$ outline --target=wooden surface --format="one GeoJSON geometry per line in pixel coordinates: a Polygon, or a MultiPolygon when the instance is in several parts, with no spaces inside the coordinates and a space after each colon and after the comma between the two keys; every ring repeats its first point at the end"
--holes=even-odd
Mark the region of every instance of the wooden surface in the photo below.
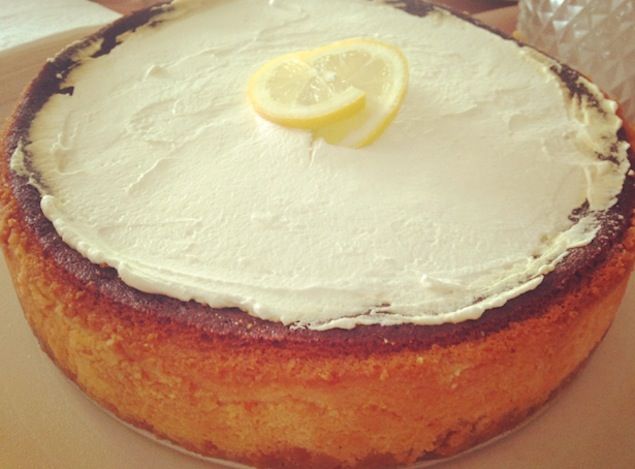
{"type": "MultiPolygon", "coordinates": [[[[438,3],[444,5],[463,11],[474,14],[488,10],[509,6],[510,2],[502,0],[432,0],[433,3],[438,3]]],[[[157,0],[92,0],[121,13],[127,13],[157,3],[157,0]]]]}

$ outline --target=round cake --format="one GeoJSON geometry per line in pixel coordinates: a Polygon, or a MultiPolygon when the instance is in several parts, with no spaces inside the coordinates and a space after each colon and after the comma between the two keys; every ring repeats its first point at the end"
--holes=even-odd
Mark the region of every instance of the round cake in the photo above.
{"type": "Polygon", "coordinates": [[[418,1],[329,0],[324,2],[227,0],[215,2],[176,0],[125,17],[51,59],[27,89],[4,134],[0,167],[0,241],[27,319],[46,353],[86,394],[122,420],[198,454],[263,467],[391,467],[454,455],[515,427],[543,405],[578,371],[607,331],[623,296],[634,262],[632,134],[620,118],[618,106],[585,77],[541,53],[449,11],[418,1]],[[395,118],[371,144],[358,148],[327,142],[315,132],[271,123],[252,109],[247,90],[250,77],[270,59],[352,38],[388,43],[407,60],[408,86],[395,118]]]}

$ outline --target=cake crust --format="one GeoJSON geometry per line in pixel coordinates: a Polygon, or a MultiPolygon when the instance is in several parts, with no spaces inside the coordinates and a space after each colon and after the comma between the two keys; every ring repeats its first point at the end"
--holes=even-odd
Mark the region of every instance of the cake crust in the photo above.
{"type": "MultiPolygon", "coordinates": [[[[111,267],[94,265],[63,242],[41,211],[38,191],[9,167],[11,155],[28,135],[31,120],[52,94],[73,92],[60,87],[65,75],[74,67],[73,52],[97,40],[103,40],[96,54],[106,54],[116,45],[118,35],[152,21],[165,5],[127,16],[49,61],[24,94],[5,131],[0,162],[0,240],[26,316],[42,346],[61,369],[93,399],[124,420],[200,454],[269,467],[363,467],[382,467],[453,455],[514,427],[546,402],[578,370],[606,332],[619,305],[635,260],[634,193],[633,177],[627,176],[617,203],[602,216],[600,232],[589,245],[572,250],[538,288],[485,313],[479,320],[436,326],[359,326],[351,330],[334,329],[323,331],[291,328],[251,316],[236,309],[220,309],[141,292],[124,284],[111,267]]],[[[582,92],[572,86],[578,74],[565,67],[561,76],[573,94],[582,92]]],[[[406,2],[411,13],[424,14],[432,8],[420,2],[406,2]]],[[[624,127],[619,139],[632,142],[634,134],[624,127]]]]}

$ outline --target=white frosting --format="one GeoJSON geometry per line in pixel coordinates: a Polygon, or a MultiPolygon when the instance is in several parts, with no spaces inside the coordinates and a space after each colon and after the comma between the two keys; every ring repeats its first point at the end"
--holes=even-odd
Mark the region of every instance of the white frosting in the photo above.
{"type": "Polygon", "coordinates": [[[83,64],[70,73],[63,86],[74,86],[74,95],[53,95],[33,122],[26,151],[31,165],[23,165],[20,149],[12,160],[17,171],[34,168],[44,212],[65,241],[92,261],[114,266],[125,283],[142,290],[221,307],[236,306],[260,318],[319,329],[348,328],[360,324],[435,324],[468,320],[536,287],[572,247],[588,244],[597,231],[596,214],[614,204],[627,171],[626,144],[619,142],[614,161],[600,160],[595,153],[608,154],[621,123],[614,113],[616,105],[588,84],[602,110],[569,96],[569,92],[550,69],[551,60],[440,11],[419,19],[389,6],[362,0],[294,1],[236,0],[208,2],[176,2],[176,11],[164,13],[165,22],[127,34],[111,53],[94,59],[80,52],[83,64]],[[251,73],[267,59],[295,50],[308,49],[351,36],[375,37],[401,47],[410,62],[410,86],[399,114],[381,138],[369,147],[355,150],[312,141],[309,133],[280,127],[257,118],[247,102],[245,86],[251,73]],[[581,221],[573,223],[569,215],[587,201],[591,209],[581,221]]]}

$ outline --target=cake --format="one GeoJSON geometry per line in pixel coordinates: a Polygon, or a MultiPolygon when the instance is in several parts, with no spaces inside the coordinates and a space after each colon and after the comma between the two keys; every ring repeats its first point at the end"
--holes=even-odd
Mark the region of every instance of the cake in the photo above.
{"type": "Polygon", "coordinates": [[[265,467],[389,467],[455,455],[517,426],[543,405],[581,368],[610,326],[629,279],[635,254],[630,139],[616,104],[580,74],[532,49],[440,8],[416,1],[383,3],[358,0],[232,2],[174,1],[127,16],[50,60],[24,94],[4,133],[0,171],[0,239],[25,315],[46,353],[86,394],[122,420],[198,454],[265,467]],[[328,144],[307,132],[273,124],[258,117],[248,104],[245,90],[251,73],[271,57],[351,37],[371,37],[399,46],[410,63],[410,84],[398,115],[376,142],[358,150],[328,144]],[[337,25],[321,14],[325,8],[339,13],[337,25]]]}

